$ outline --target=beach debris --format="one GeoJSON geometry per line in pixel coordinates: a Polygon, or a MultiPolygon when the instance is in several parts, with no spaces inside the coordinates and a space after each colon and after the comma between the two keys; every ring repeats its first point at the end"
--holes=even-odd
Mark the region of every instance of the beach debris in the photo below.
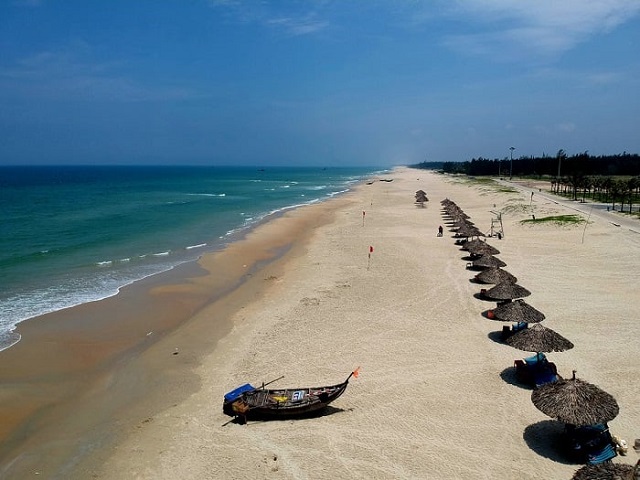
{"type": "Polygon", "coordinates": [[[612,440],[615,444],[616,452],[621,455],[626,455],[628,451],[628,447],[627,442],[616,435],[612,435],[612,440]]]}

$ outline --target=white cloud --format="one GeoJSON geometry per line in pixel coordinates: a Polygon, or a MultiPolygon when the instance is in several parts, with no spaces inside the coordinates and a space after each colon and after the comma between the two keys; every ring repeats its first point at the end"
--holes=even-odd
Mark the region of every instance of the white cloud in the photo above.
{"type": "Polygon", "coordinates": [[[464,18],[471,25],[485,30],[478,33],[460,34],[447,37],[444,42],[448,47],[474,54],[504,54],[509,60],[519,52],[548,57],[562,54],[592,36],[610,31],[640,12],[640,2],[636,0],[538,0],[534,1],[512,0],[456,0],[447,11],[447,17],[464,18]]]}
{"type": "Polygon", "coordinates": [[[303,17],[296,18],[292,17],[279,17],[266,20],[266,24],[270,26],[279,27],[283,28],[288,33],[295,36],[302,35],[312,34],[324,29],[330,24],[326,21],[322,21],[315,18],[315,14],[310,14],[303,17]]]}
{"type": "MultiPolygon", "coordinates": [[[[328,20],[321,18],[318,12],[318,8],[323,8],[327,2],[322,1],[306,2],[296,2],[281,4],[275,2],[263,1],[259,3],[240,0],[208,0],[211,6],[220,9],[225,9],[226,14],[238,22],[244,24],[256,24],[279,29],[288,35],[297,36],[314,34],[327,28],[330,24],[328,20]]],[[[336,8],[341,8],[338,4],[336,8]]]]}

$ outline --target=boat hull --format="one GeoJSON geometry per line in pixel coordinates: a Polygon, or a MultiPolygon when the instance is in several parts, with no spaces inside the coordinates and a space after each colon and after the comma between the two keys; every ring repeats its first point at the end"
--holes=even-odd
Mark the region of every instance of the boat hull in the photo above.
{"type": "Polygon", "coordinates": [[[231,401],[225,400],[223,404],[223,412],[230,416],[257,419],[279,419],[309,416],[319,412],[343,394],[348,384],[348,380],[342,383],[330,386],[283,389],[264,389],[258,388],[244,392],[231,401]]]}

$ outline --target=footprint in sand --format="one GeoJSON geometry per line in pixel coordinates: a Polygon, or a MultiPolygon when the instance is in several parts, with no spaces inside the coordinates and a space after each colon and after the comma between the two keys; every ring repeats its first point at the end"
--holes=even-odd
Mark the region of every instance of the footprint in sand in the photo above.
{"type": "Polygon", "coordinates": [[[313,298],[305,297],[300,300],[301,304],[305,306],[317,306],[321,303],[320,302],[318,298],[313,298]]]}

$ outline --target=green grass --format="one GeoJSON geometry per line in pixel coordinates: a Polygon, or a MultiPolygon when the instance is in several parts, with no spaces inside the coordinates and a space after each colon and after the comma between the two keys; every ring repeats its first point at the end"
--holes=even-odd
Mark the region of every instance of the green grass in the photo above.
{"type": "Polygon", "coordinates": [[[526,219],[519,222],[522,224],[543,224],[547,223],[557,225],[572,225],[584,223],[586,221],[581,216],[573,214],[569,215],[557,215],[545,217],[526,219]]]}
{"type": "Polygon", "coordinates": [[[524,214],[531,215],[532,210],[529,204],[519,203],[507,202],[507,204],[501,211],[502,213],[511,215],[524,214]]]}
{"type": "Polygon", "coordinates": [[[508,186],[500,184],[492,178],[484,177],[460,176],[453,180],[457,183],[463,183],[479,187],[486,192],[509,193],[520,193],[515,188],[508,186]]]}

